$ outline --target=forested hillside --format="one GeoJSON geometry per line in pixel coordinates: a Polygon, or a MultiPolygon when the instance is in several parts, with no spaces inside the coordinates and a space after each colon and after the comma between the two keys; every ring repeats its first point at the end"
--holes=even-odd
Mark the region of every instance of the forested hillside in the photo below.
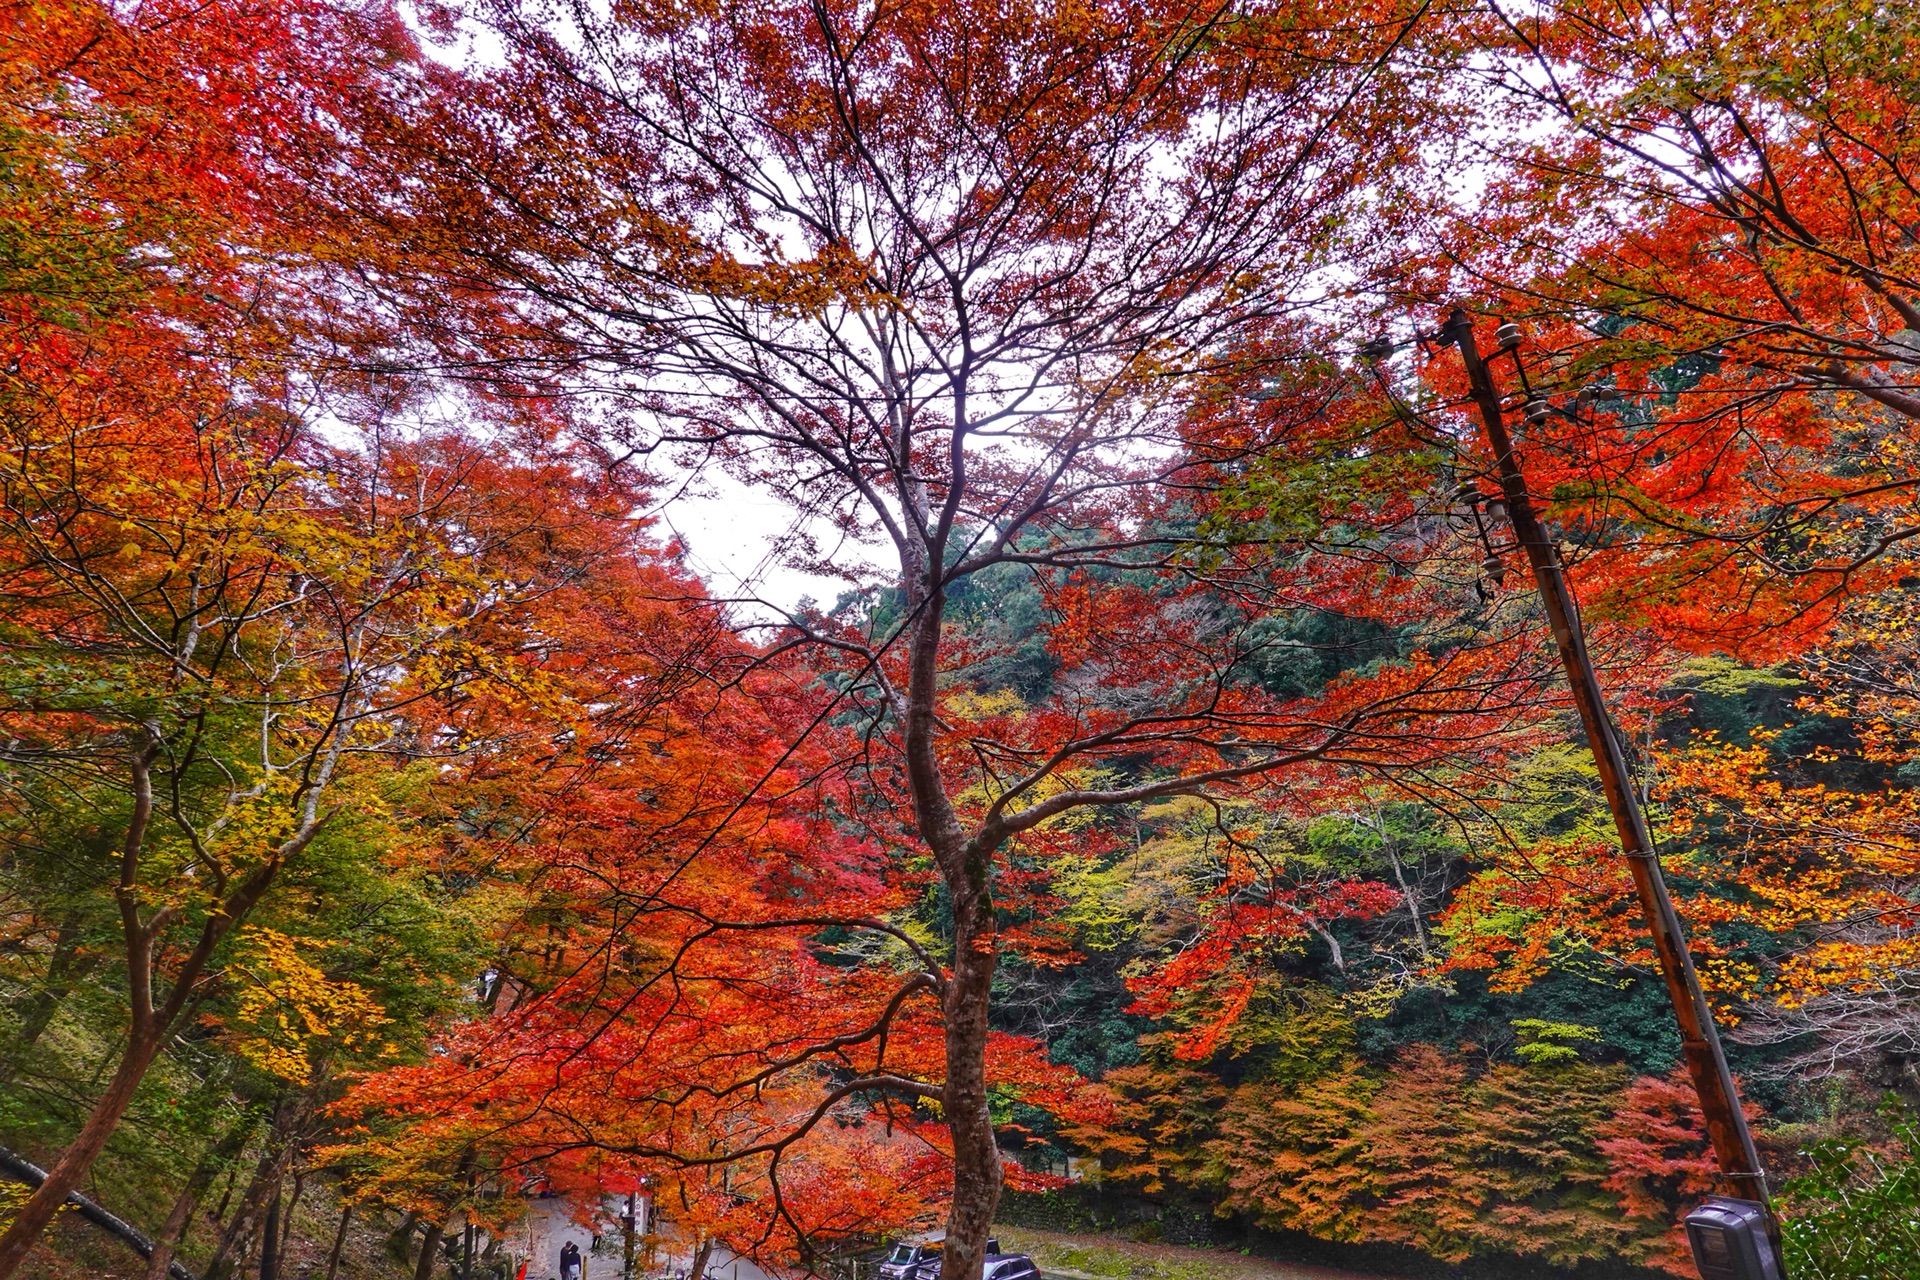
{"type": "Polygon", "coordinates": [[[1920,20],[1902,6],[1748,0],[1445,6],[1398,0],[809,1],[24,0],[0,33],[0,1276],[544,1278],[560,1265],[528,1225],[555,1196],[604,1242],[589,1275],[699,1273],[715,1258],[837,1278],[896,1235],[945,1230],[945,1280],[979,1280],[995,1222],[1070,1223],[1447,1274],[1696,1275],[1681,1218],[1707,1195],[1772,1196],[1792,1278],[1920,1275],[1920,142],[1920,20]],[[710,581],[674,519],[721,493],[782,507],[753,576],[710,581]],[[1687,952],[1662,951],[1669,894],[1687,952]]]}

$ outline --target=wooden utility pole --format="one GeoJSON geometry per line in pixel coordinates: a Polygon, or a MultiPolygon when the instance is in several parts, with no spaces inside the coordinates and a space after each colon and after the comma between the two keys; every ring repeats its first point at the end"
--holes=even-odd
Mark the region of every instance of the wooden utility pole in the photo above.
{"type": "MultiPolygon", "coordinates": [[[[1648,825],[1631,782],[1622,743],[1609,714],[1558,554],[1532,507],[1521,465],[1505,425],[1500,395],[1475,343],[1471,316],[1456,307],[1448,317],[1441,334],[1458,347],[1495,456],[1502,493],[1514,534],[1529,563],[1573,694],[1623,850],[1627,857],[1679,1027],[1683,1052],[1722,1175],[1737,1195],[1769,1204],[1766,1179],[1711,1012],[1691,959],[1680,921],[1667,888],[1648,825]]],[[[1511,342],[1501,349],[1518,350],[1511,342]]]]}

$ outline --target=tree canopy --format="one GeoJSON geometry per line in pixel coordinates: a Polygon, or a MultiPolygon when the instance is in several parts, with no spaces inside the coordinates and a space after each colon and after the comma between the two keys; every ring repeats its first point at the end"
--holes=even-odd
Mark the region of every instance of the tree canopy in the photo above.
{"type": "Polygon", "coordinates": [[[33,0],[0,29],[0,1144],[0,1276],[103,1265],[60,1208],[80,1195],[149,1277],[323,1274],[513,1274],[531,1197],[551,1191],[638,1267],[725,1250],[782,1274],[827,1273],[891,1235],[944,1227],[946,1280],[976,1280],[994,1227],[1042,1204],[1207,1219],[1462,1262],[1690,1270],[1679,1214],[1730,1187],[1725,1124],[1755,1125],[1798,1276],[1845,1265],[1849,1213],[1897,1215],[1911,1178],[1915,992],[1920,274],[1915,265],[1912,15],[1886,4],[1322,4],[1318,0],[468,3],[33,0]],[[671,516],[717,480],[782,506],[772,563],[839,585],[831,602],[703,582],[671,516]],[[1670,896],[1746,1109],[1701,1111],[1701,1044],[1677,1032],[1648,883],[1670,896]]]}

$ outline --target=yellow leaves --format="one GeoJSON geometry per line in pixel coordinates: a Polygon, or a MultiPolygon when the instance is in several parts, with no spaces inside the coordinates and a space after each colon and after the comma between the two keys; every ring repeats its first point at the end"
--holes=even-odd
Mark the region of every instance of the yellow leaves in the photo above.
{"type": "Polygon", "coordinates": [[[1871,941],[1844,939],[1821,943],[1792,958],[1781,971],[1776,1002],[1787,1009],[1798,1008],[1820,995],[1835,992],[1867,993],[1880,989],[1893,980],[1920,969],[1920,937],[1909,933],[1871,941]]]}
{"type": "Polygon", "coordinates": [[[297,786],[297,780],[283,771],[267,775],[245,791],[227,809],[215,827],[210,847],[228,854],[229,858],[252,863],[259,863],[275,848],[292,836],[297,828],[297,814],[290,803],[297,786]]]}
{"type": "Polygon", "coordinates": [[[367,991],[353,982],[332,980],[310,960],[331,945],[321,940],[294,937],[261,927],[248,927],[241,934],[241,955],[231,969],[241,986],[228,1029],[236,1052],[262,1070],[299,1085],[309,1082],[313,1052],[320,1041],[351,1051],[383,1053],[379,1029],[390,1021],[367,991]]]}
{"type": "Polygon", "coordinates": [[[1800,688],[1806,683],[1779,668],[1752,668],[1721,656],[1702,656],[1689,659],[1682,667],[1684,682],[1700,692],[1719,697],[1745,697],[1760,691],[1800,688]]]}
{"type": "Polygon", "coordinates": [[[426,687],[448,686],[459,682],[469,695],[484,691],[504,709],[543,712],[570,720],[573,707],[561,678],[497,651],[493,646],[447,639],[417,661],[413,675],[426,687]]]}
{"type": "Polygon", "coordinates": [[[1920,793],[1885,784],[1858,790],[1796,780],[1796,769],[1848,763],[1838,752],[1816,747],[1794,762],[1780,759],[1781,731],[1754,731],[1754,746],[1741,748],[1704,737],[1681,749],[1657,752],[1660,798],[1671,807],[1670,830],[1700,845],[1687,873],[1716,887],[1682,904],[1695,925],[1766,934],[1785,946],[1786,956],[1765,968],[1734,953],[1702,955],[1701,974],[1717,998],[1767,1001],[1789,1011],[1833,994],[1870,994],[1920,968],[1920,907],[1911,890],[1920,875],[1920,793]]]}
{"type": "Polygon", "coordinates": [[[944,719],[954,723],[978,723],[994,717],[1018,715],[1025,710],[1025,704],[1013,690],[999,690],[983,693],[963,690],[947,694],[941,701],[941,712],[944,719]]]}
{"type": "Polygon", "coordinates": [[[1100,867],[1072,854],[1052,864],[1051,890],[1068,904],[1061,916],[1080,946],[1091,951],[1113,951],[1126,943],[1142,925],[1134,906],[1128,877],[1121,867],[1100,867]]]}

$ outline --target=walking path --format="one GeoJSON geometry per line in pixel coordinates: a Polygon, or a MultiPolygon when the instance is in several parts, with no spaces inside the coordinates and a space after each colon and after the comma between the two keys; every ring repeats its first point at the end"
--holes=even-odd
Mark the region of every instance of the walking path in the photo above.
{"type": "MultiPolygon", "coordinates": [[[[1391,1277],[1306,1264],[1288,1263],[1226,1251],[1143,1243],[1112,1236],[1087,1235],[997,1225],[995,1232],[1005,1251],[1032,1254],[1048,1280],[1396,1280],[1391,1277]]],[[[550,1199],[530,1203],[528,1217],[508,1244],[517,1257],[532,1259],[527,1280],[546,1280],[558,1274],[558,1252],[569,1240],[580,1248],[587,1280],[618,1280],[622,1259],[610,1253],[593,1254],[593,1233],[573,1220],[567,1200],[550,1199]]],[[[718,1249],[706,1267],[707,1280],[774,1280],[751,1262],[718,1249]]],[[[691,1258],[668,1247],[656,1260],[655,1273],[685,1270],[691,1258]]]]}

